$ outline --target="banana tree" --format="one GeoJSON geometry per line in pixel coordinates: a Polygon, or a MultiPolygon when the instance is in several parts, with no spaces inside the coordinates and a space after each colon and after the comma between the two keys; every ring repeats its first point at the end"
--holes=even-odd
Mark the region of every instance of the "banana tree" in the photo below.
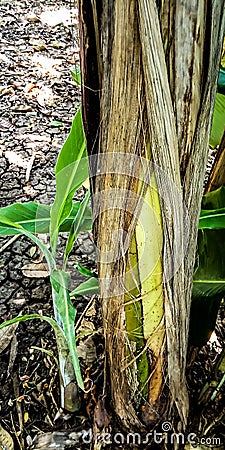
{"type": "Polygon", "coordinates": [[[145,429],[146,425],[153,426],[164,417],[171,418],[173,412],[177,411],[182,423],[186,426],[188,411],[188,397],[185,378],[192,286],[199,217],[207,156],[208,144],[224,30],[224,0],[204,2],[192,0],[165,2],[137,0],[79,0],[80,22],[83,122],[87,143],[95,238],[98,251],[98,268],[106,349],[106,362],[110,376],[110,391],[113,407],[124,427],[145,429]]]}

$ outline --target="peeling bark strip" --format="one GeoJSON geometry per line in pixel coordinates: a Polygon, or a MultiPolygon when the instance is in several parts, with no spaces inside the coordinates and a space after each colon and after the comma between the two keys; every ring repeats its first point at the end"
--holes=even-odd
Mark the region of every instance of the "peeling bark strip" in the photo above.
{"type": "Polygon", "coordinates": [[[170,88],[168,82],[167,73],[157,10],[154,2],[146,2],[139,0],[140,33],[143,53],[143,67],[145,75],[146,89],[146,97],[153,158],[158,167],[162,168],[162,172],[156,173],[159,192],[164,205],[170,205],[169,210],[161,205],[164,231],[164,252],[163,261],[165,296],[165,313],[168,355],[168,371],[170,387],[170,391],[172,398],[171,405],[175,401],[180,415],[185,423],[188,407],[188,399],[185,381],[185,363],[187,342],[185,332],[186,312],[184,292],[184,267],[183,263],[184,259],[183,208],[179,165],[178,144],[170,88]],[[166,181],[166,175],[177,188],[177,195],[175,198],[174,193],[166,181]],[[173,266],[180,257],[182,254],[180,266],[173,270],[173,266]]]}
{"type": "MultiPolygon", "coordinates": [[[[136,0],[114,1],[104,1],[103,7],[102,28],[102,44],[103,72],[101,102],[101,124],[100,151],[109,154],[104,170],[105,176],[96,178],[96,192],[106,191],[110,197],[114,188],[120,190],[122,208],[108,210],[108,201],[103,198],[103,202],[101,206],[102,213],[99,217],[96,228],[97,232],[97,246],[100,252],[99,277],[104,280],[108,280],[108,292],[101,293],[105,298],[103,304],[103,315],[106,343],[106,349],[109,360],[111,383],[111,392],[116,411],[123,423],[127,427],[136,425],[140,426],[134,407],[138,384],[133,366],[127,367],[127,350],[130,344],[126,334],[126,327],[124,307],[124,289],[117,297],[118,283],[124,284],[126,269],[126,257],[123,253],[124,241],[118,230],[123,230],[130,234],[130,225],[133,218],[126,207],[128,195],[130,191],[137,189],[137,183],[132,180],[132,171],[131,176],[123,177],[127,167],[121,167],[120,160],[113,156],[116,152],[141,155],[142,149],[138,146],[141,139],[141,104],[142,88],[141,51],[138,33],[136,4],[136,0]],[[101,262],[102,255],[109,256],[111,251],[115,253],[111,264],[107,261],[101,262]],[[115,164],[117,170],[116,174],[112,174],[115,164]]],[[[134,164],[132,168],[134,178],[136,168],[134,164]]],[[[134,200],[132,208],[135,212],[136,205],[134,200]]]]}
{"type": "MultiPolygon", "coordinates": [[[[157,401],[151,406],[151,395],[142,403],[139,389],[140,385],[135,362],[127,365],[127,360],[136,341],[128,338],[135,334],[126,326],[125,294],[122,290],[129,261],[127,249],[131,246],[136,224],[136,212],[140,206],[138,199],[144,199],[147,189],[143,181],[143,168],[131,155],[152,158],[160,201],[163,227],[163,283],[167,349],[166,356],[170,395],[167,400],[167,408],[175,403],[183,424],[187,424],[188,400],[185,380],[186,358],[193,269],[197,236],[198,221],[207,156],[207,150],[224,27],[224,1],[176,0],[163,3],[159,12],[155,0],[80,0],[81,60],[84,127],[87,139],[87,147],[91,165],[93,152],[99,155],[92,180],[93,212],[97,217],[94,226],[99,254],[99,276],[102,280],[101,291],[107,358],[109,365],[111,381],[111,393],[115,410],[126,427],[137,426],[141,427],[139,409],[144,403],[145,409],[142,417],[145,423],[157,420],[162,411],[163,403],[159,386],[148,386],[149,392],[159,392],[157,401]],[[115,207],[109,209],[109,199],[114,191],[119,197],[115,197],[115,207]],[[129,172],[126,166],[126,158],[120,158],[117,154],[130,155],[129,172]]],[[[136,321],[143,341],[140,317],[136,317],[136,321]]],[[[162,362],[157,367],[164,377],[162,362]]]]}

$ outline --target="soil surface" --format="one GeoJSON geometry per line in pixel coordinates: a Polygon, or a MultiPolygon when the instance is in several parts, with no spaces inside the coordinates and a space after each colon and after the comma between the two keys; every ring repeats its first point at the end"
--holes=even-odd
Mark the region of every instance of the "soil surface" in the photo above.
{"type": "MultiPolygon", "coordinates": [[[[79,86],[73,81],[71,73],[79,64],[79,50],[77,44],[77,34],[78,12],[71,1],[23,0],[10,2],[2,0],[0,20],[0,200],[1,207],[17,202],[35,201],[46,204],[52,204],[55,194],[54,166],[59,152],[69,132],[73,117],[80,104],[80,95],[79,86]]],[[[12,436],[16,449],[41,447],[46,449],[52,442],[64,449],[65,439],[69,445],[79,449],[80,429],[89,428],[86,406],[92,394],[87,394],[80,415],[71,414],[61,409],[58,366],[56,345],[53,332],[49,325],[44,322],[34,320],[21,323],[14,329],[4,329],[0,336],[0,413],[1,417],[0,436],[0,447],[5,444],[5,450],[9,450],[12,436]],[[73,430],[77,432],[70,443],[69,435],[73,430]],[[41,435],[45,442],[38,443],[41,435]]],[[[0,238],[0,316],[3,321],[21,314],[38,313],[53,317],[50,283],[48,273],[38,272],[43,261],[43,256],[35,245],[25,237],[7,238],[0,238]]],[[[95,268],[94,246],[90,235],[87,231],[80,236],[75,246],[75,250],[70,259],[70,269],[72,273],[72,289],[85,279],[75,268],[78,262],[91,269],[95,268]]],[[[102,340],[94,334],[92,338],[85,338],[80,349],[81,365],[84,378],[89,379],[91,370],[95,372],[95,377],[100,377],[102,370],[102,340]],[[98,367],[95,368],[98,354],[98,367]]],[[[96,298],[76,298],[77,319],[82,318],[77,332],[96,331],[97,325],[95,318],[99,309],[96,298]]],[[[61,263],[64,240],[62,236],[62,245],[59,249],[57,264],[61,263]]],[[[48,244],[48,236],[40,236],[44,242],[48,244]]],[[[83,193],[81,188],[78,199],[82,199],[83,193]]]]}
{"type": "MultiPolygon", "coordinates": [[[[79,54],[77,34],[77,10],[70,0],[32,0],[7,1],[1,0],[0,33],[0,206],[33,200],[41,203],[52,204],[55,192],[54,166],[59,152],[69,132],[72,120],[80,102],[79,88],[73,80],[70,71],[79,65],[79,54]]],[[[91,378],[91,389],[83,396],[80,412],[71,413],[61,408],[60,385],[55,338],[52,330],[48,324],[36,320],[24,322],[0,334],[0,446],[6,450],[17,449],[59,448],[90,449],[90,444],[82,442],[82,430],[88,431],[93,423],[94,407],[98,406],[106,423],[108,419],[101,403],[97,403],[103,386],[103,376],[104,356],[99,304],[97,298],[79,297],[74,303],[77,310],[78,333],[94,333],[78,341],[78,353],[80,357],[82,373],[88,390],[91,378]]],[[[53,317],[50,282],[48,275],[38,272],[44,259],[36,246],[26,238],[0,238],[0,314],[2,322],[21,314],[38,313],[53,317]]],[[[224,339],[224,305],[221,305],[216,332],[210,342],[200,353],[188,376],[189,389],[191,393],[191,420],[190,431],[203,436],[217,436],[224,440],[223,427],[224,423],[223,402],[224,390],[222,386],[216,401],[204,408],[201,424],[196,418],[203,410],[197,406],[197,398],[208,378],[216,358],[222,350],[224,339]]],[[[75,267],[79,261],[89,269],[95,270],[95,256],[94,247],[90,233],[86,232],[79,237],[70,260],[73,288],[84,280],[75,267]]],[[[58,264],[63,257],[59,249],[58,264]]],[[[84,192],[81,188],[78,198],[82,198],[84,192]]],[[[43,236],[44,243],[48,243],[48,236],[43,236]]],[[[62,235],[62,246],[65,241],[62,235]]]]}

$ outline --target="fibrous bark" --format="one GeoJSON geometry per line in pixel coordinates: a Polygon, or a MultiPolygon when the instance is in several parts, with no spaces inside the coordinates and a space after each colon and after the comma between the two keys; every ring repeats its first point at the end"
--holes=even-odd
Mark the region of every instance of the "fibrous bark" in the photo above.
{"type": "MultiPolygon", "coordinates": [[[[224,27],[224,1],[220,0],[206,2],[182,0],[162,1],[158,10],[156,0],[80,0],[81,56],[83,107],[83,117],[89,157],[95,237],[98,250],[98,265],[106,346],[106,356],[110,371],[112,400],[115,410],[126,427],[157,421],[164,410],[175,403],[183,424],[187,421],[188,401],[185,377],[192,279],[196,245],[198,221],[207,156],[208,141],[224,27]],[[138,348],[137,339],[133,337],[128,324],[126,283],[131,247],[134,248],[134,236],[137,229],[137,223],[148,189],[153,192],[155,188],[149,181],[149,174],[154,173],[160,202],[163,228],[163,247],[161,252],[162,274],[161,284],[163,303],[163,317],[157,322],[166,330],[166,352],[164,353],[164,339],[161,339],[162,351],[156,354],[147,338],[145,321],[136,320],[142,349],[132,362],[131,354],[138,348]],[[148,357],[150,373],[147,394],[140,393],[140,355],[148,350],[148,345],[152,355],[148,357]],[[158,368],[165,383],[169,377],[169,393],[166,408],[162,397],[163,385],[160,376],[155,380],[158,368]],[[142,407],[142,418],[138,413],[142,407]]],[[[136,286],[129,292],[138,296],[138,303],[136,309],[138,315],[143,307],[141,271],[136,270],[136,286]]]]}

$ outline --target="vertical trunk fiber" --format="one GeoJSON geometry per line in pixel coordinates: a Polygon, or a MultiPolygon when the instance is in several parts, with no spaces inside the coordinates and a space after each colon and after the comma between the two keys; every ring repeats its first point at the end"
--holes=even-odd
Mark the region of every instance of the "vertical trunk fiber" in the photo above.
{"type": "Polygon", "coordinates": [[[192,279],[199,213],[207,154],[208,140],[224,26],[224,0],[204,2],[199,0],[162,2],[161,11],[157,9],[155,0],[80,0],[81,60],[83,108],[83,118],[89,157],[95,237],[98,250],[98,264],[106,345],[106,356],[110,371],[112,400],[115,410],[127,428],[157,421],[164,410],[175,403],[182,421],[185,425],[188,412],[188,400],[185,379],[186,358],[192,279]],[[145,240],[158,244],[149,249],[149,271],[145,272],[146,258],[141,256],[145,240]],[[169,393],[162,387],[169,375],[169,393]],[[154,211],[157,221],[152,220],[148,209],[154,211]],[[141,224],[144,230],[141,238],[141,224]]]}

